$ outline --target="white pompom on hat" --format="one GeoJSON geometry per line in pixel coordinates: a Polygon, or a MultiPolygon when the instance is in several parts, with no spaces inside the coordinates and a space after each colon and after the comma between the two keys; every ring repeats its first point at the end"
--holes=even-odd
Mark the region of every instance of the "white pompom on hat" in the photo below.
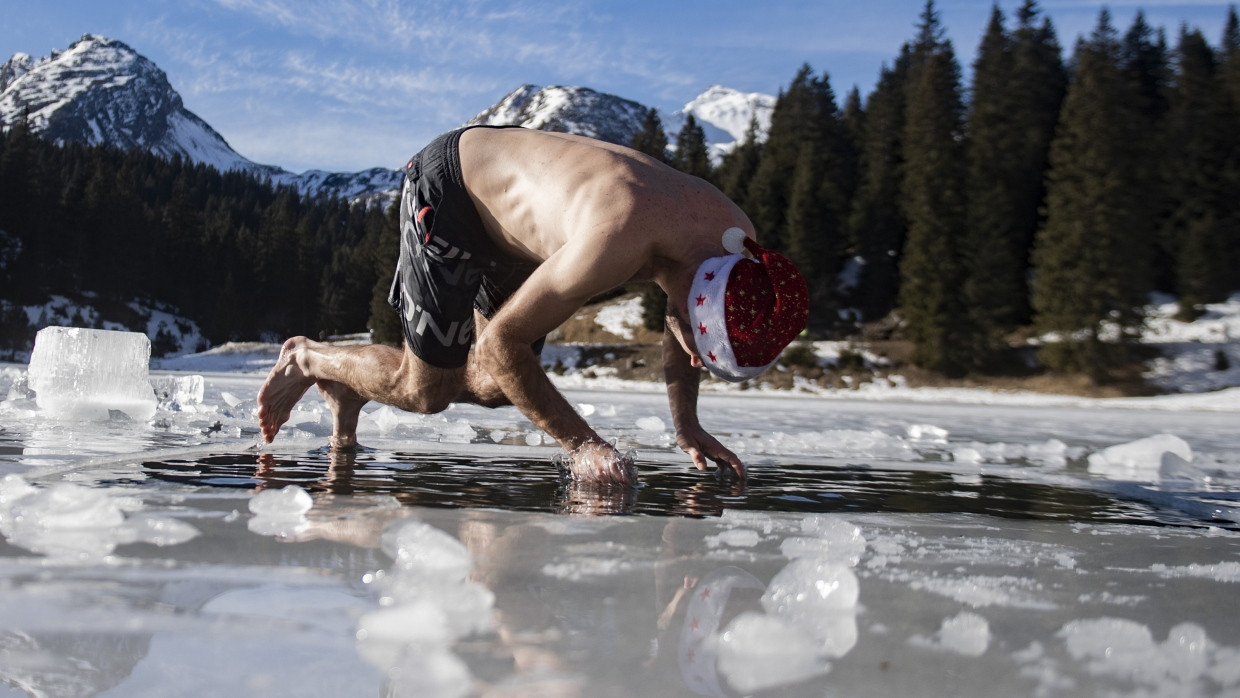
{"type": "Polygon", "coordinates": [[[762,248],[739,228],[732,227],[723,233],[722,242],[729,255],[709,258],[699,266],[691,286],[688,302],[690,324],[699,356],[706,367],[715,375],[732,382],[739,382],[759,375],[773,364],[786,346],[805,329],[808,319],[808,288],[803,276],[786,256],[762,248]]]}

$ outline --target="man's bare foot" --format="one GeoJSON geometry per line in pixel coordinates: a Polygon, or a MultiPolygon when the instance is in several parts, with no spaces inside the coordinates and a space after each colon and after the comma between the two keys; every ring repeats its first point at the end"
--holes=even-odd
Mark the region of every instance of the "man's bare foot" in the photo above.
{"type": "Polygon", "coordinates": [[[333,433],[329,441],[330,447],[335,450],[351,450],[357,447],[356,431],[361,409],[368,402],[356,392],[343,384],[335,381],[320,380],[315,383],[317,387],[333,414],[333,433]]]}
{"type": "Polygon", "coordinates": [[[295,337],[286,341],[282,348],[280,355],[258,394],[258,418],[264,439],[268,442],[272,441],[282,425],[289,419],[292,409],[309,388],[315,381],[307,375],[301,365],[301,355],[305,345],[309,340],[304,337],[295,337]]]}

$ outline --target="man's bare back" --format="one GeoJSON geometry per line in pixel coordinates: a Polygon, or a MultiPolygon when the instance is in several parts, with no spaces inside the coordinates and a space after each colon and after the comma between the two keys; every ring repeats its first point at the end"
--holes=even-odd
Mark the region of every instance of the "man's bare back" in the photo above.
{"type": "MultiPolygon", "coordinates": [[[[596,295],[635,279],[651,279],[669,295],[668,328],[664,340],[664,359],[670,403],[679,443],[701,470],[711,461],[745,475],[740,459],[701,428],[696,411],[700,362],[687,321],[689,289],[702,262],[726,253],[719,234],[732,227],[753,238],[753,226],[741,210],[714,187],[633,150],[577,136],[518,129],[477,128],[459,133],[459,167],[462,183],[490,241],[508,258],[538,265],[488,319],[478,315],[473,350],[464,366],[444,368],[428,363],[406,344],[403,350],[378,345],[356,348],[331,347],[302,338],[289,339],[259,395],[259,416],[264,436],[271,441],[309,385],[317,384],[334,413],[333,447],[355,446],[358,413],[371,399],[412,411],[435,412],[458,400],[490,406],[512,404],[561,444],[570,455],[575,476],[584,479],[633,483],[636,476],[631,463],[596,433],[549,382],[532,347],[596,295]]],[[[402,226],[415,214],[402,211],[402,226]]]]}
{"type": "Polygon", "coordinates": [[[493,239],[515,256],[542,262],[571,240],[583,238],[604,246],[612,242],[629,250],[644,250],[657,242],[656,255],[686,264],[697,258],[721,253],[719,232],[737,226],[753,236],[752,223],[732,201],[700,178],[689,176],[637,151],[581,136],[520,129],[492,130],[467,130],[461,137],[462,169],[466,185],[493,239]]]}

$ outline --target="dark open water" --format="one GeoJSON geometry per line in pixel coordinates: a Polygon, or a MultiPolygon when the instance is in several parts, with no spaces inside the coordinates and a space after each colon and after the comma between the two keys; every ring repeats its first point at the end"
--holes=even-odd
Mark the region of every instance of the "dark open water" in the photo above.
{"type": "Polygon", "coordinates": [[[877,467],[862,463],[831,465],[790,462],[755,465],[746,481],[699,472],[685,465],[638,461],[641,483],[637,488],[580,486],[564,479],[549,459],[499,456],[476,457],[458,453],[433,453],[367,450],[357,454],[336,454],[323,449],[304,454],[223,453],[143,462],[144,473],[159,480],[207,488],[278,488],[295,484],[312,493],[391,496],[404,505],[453,508],[476,507],[538,512],[670,516],[715,516],[727,509],[808,513],[930,513],[981,514],[1010,519],[1092,523],[1129,523],[1159,525],[1201,525],[1208,521],[1171,507],[1082,482],[1080,487],[1031,481],[993,474],[967,475],[926,469],[924,464],[910,464],[906,470],[888,461],[877,467]]]}

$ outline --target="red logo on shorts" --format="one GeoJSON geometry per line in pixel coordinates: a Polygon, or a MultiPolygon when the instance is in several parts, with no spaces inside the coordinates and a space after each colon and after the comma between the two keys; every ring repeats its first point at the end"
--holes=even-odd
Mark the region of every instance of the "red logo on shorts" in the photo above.
{"type": "MultiPolygon", "coordinates": [[[[426,217],[433,212],[433,208],[430,206],[425,206],[417,213],[417,221],[419,224],[423,224],[426,217]]],[[[424,242],[429,242],[432,232],[429,226],[426,231],[424,242]]]]}

